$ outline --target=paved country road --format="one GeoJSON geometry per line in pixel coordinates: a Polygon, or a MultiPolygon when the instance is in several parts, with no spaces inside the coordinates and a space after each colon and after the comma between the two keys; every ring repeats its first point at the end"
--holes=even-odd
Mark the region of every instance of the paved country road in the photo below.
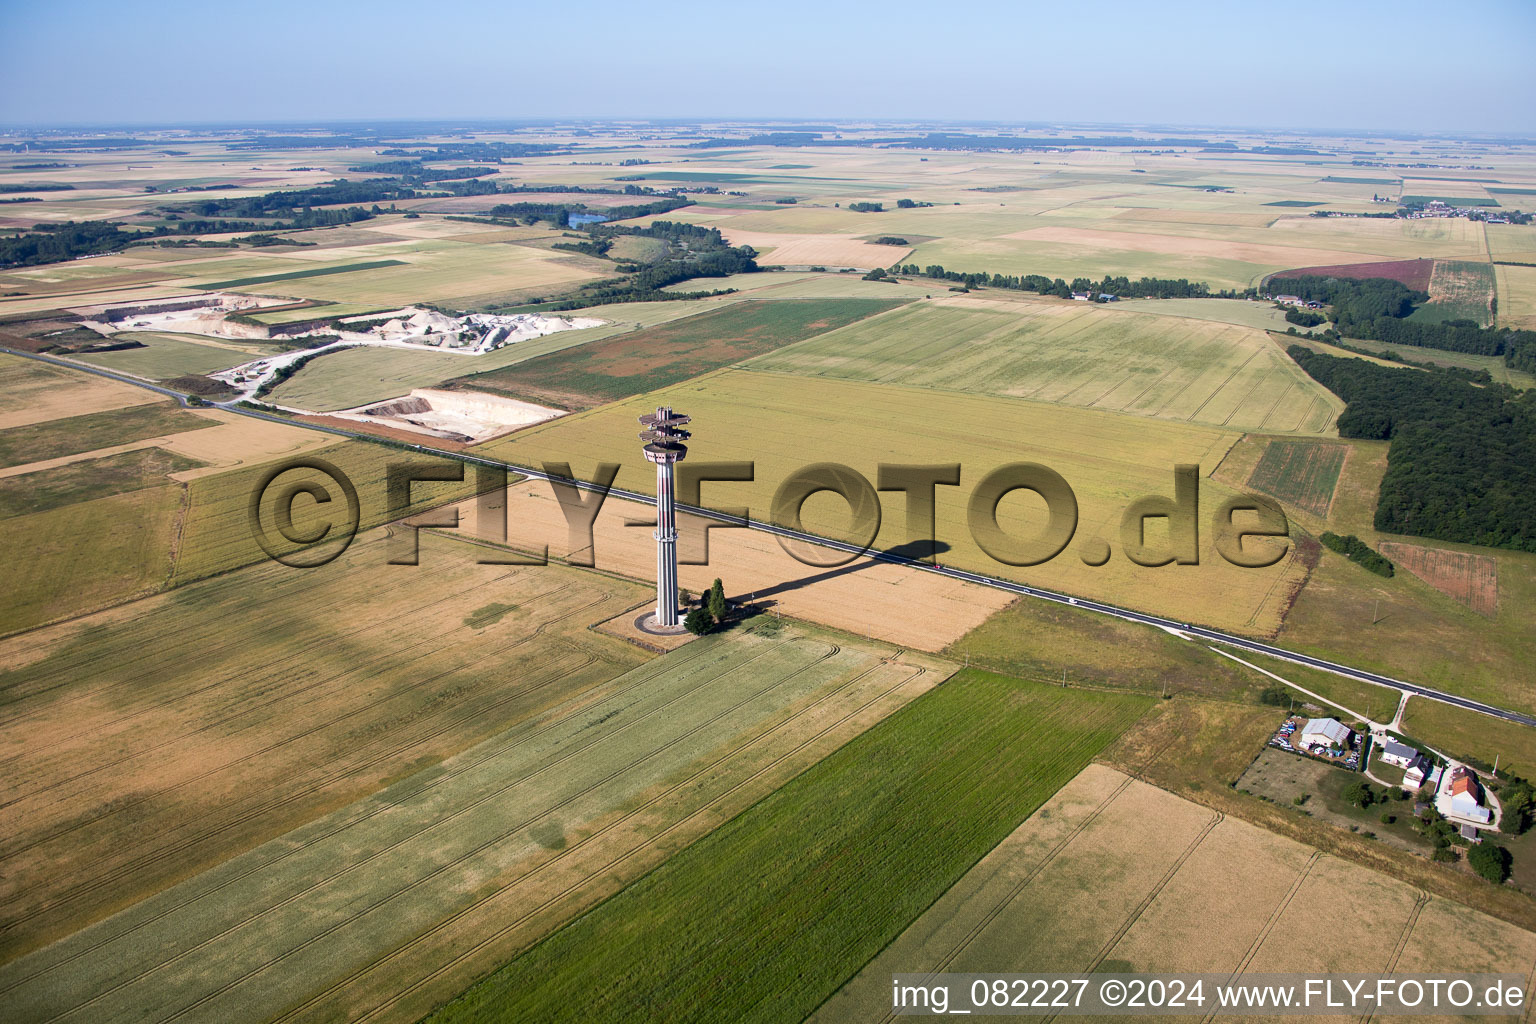
{"type": "MultiPolygon", "coordinates": [[[[900,554],[865,549],[853,544],[796,531],[758,520],[738,518],[708,509],[679,505],[679,511],[716,521],[738,525],[786,538],[932,573],[983,586],[1160,628],[1189,639],[1208,641],[1324,671],[1361,682],[1371,683],[1536,728],[1536,716],[1508,710],[1422,685],[1204,627],[949,566],[939,566],[900,554]]],[[[467,453],[384,440],[365,433],[304,422],[240,406],[237,402],[207,404],[233,413],[470,463],[499,467],[533,479],[554,479],[544,471],[467,453]]],[[[0,346],[2,352],[89,373],[147,389],[188,404],[184,394],[134,377],[71,361],[0,346]]],[[[612,487],[609,494],[654,506],[654,496],[612,487]]],[[[565,481],[585,490],[602,490],[597,485],[581,480],[565,481]]]]}

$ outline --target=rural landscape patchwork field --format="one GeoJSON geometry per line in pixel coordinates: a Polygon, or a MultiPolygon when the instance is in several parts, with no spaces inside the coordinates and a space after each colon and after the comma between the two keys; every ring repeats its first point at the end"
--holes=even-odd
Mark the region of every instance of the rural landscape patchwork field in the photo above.
{"type": "MultiPolygon", "coordinates": [[[[1370,108],[1409,72],[1381,62],[1400,15],[1303,7],[1302,22],[1372,29],[1372,85],[1346,88],[1314,52],[1204,78],[1185,115],[1152,115],[1132,94],[1169,96],[1172,71],[1145,55],[1280,54],[1253,11],[1108,12],[1100,50],[1068,67],[1096,23],[1029,25],[1059,83],[1143,69],[1113,118],[1088,89],[1076,121],[1002,112],[973,81],[1051,96],[987,30],[961,37],[929,11],[815,12],[816,31],[719,9],[693,20],[666,6],[625,28],[549,12],[490,12],[455,29],[544,52],[414,66],[352,98],[210,12],[233,53],[154,116],[113,113],[110,92],[151,102],[158,42],[120,12],[72,10],[83,44],[149,61],[109,86],[91,70],[69,96],[16,84],[0,127],[0,523],[11,557],[0,613],[0,1022],[818,1022],[995,1012],[1057,1017],[1284,1017],[1275,1005],[987,1006],[1034,975],[1214,983],[1497,976],[1504,1004],[1434,1004],[1437,1019],[1529,1019],[1536,979],[1536,133],[1528,62],[1455,56],[1457,118],[1497,97],[1476,129],[1434,113],[1370,108]],[[655,98],[683,72],[626,64],[638,40],[659,62],[672,35],[737,48],[769,105],[711,118],[655,98]],[[552,98],[516,117],[412,115],[494,69],[550,92],[655,104],[653,116],[578,116],[552,98]],[[804,120],[804,111],[896,107],[896,68],[920,34],[945,60],[923,70],[983,112],[804,120]],[[262,62],[276,117],[240,106],[262,62]],[[811,76],[835,39],[846,77],[811,76]],[[1473,88],[1490,75],[1524,76],[1521,90],[1473,88]]],[[[60,15],[39,7],[17,18],[18,68],[59,47],[60,15]]],[[[1407,1021],[1398,1003],[1305,1005],[1310,1016],[1407,1021]]],[[[1536,28],[1528,10],[1497,3],[1499,54],[1536,28]]]]}

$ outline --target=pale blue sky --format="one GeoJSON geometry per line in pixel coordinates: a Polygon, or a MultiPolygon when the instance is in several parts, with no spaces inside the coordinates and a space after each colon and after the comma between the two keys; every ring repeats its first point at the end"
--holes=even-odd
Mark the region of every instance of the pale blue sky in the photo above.
{"type": "Polygon", "coordinates": [[[520,2],[209,2],[109,0],[0,0],[0,123],[131,123],[363,119],[582,117],[900,118],[1392,129],[1536,134],[1536,4],[1529,0],[1371,3],[1332,2],[1197,3],[814,3],[520,2]]]}

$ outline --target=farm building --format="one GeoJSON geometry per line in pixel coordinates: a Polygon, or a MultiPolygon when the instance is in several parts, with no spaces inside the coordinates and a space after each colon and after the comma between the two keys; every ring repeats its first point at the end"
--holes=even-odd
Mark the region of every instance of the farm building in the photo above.
{"type": "Polygon", "coordinates": [[[1398,742],[1389,739],[1382,742],[1378,748],[1378,756],[1385,763],[1407,769],[1420,756],[1417,750],[1398,742]]]}
{"type": "Polygon", "coordinates": [[[1351,730],[1332,717],[1320,719],[1309,719],[1301,729],[1301,742],[1303,746],[1335,746],[1347,749],[1352,735],[1351,730]]]}
{"type": "Polygon", "coordinates": [[[1482,803],[1482,787],[1472,772],[1464,767],[1459,767],[1452,773],[1450,784],[1452,814],[1478,822],[1487,823],[1491,817],[1491,813],[1482,803]]]}
{"type": "Polygon", "coordinates": [[[1423,754],[1418,754],[1405,770],[1404,777],[1404,786],[1411,788],[1422,788],[1427,781],[1432,784],[1438,780],[1438,770],[1423,754]]]}

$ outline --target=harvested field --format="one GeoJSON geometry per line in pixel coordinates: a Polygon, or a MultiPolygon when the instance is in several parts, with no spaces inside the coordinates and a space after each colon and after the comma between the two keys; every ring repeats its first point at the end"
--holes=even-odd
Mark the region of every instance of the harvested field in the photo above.
{"type": "Polygon", "coordinates": [[[204,409],[196,412],[197,417],[213,420],[215,425],[210,428],[173,434],[157,441],[158,445],[168,451],[202,463],[201,467],[174,473],[173,479],[185,481],[216,474],[228,469],[271,462],[281,456],[294,456],[335,445],[332,439],[316,432],[273,422],[257,420],[222,410],[204,409]]]}
{"type": "Polygon", "coordinates": [[[900,301],[841,298],[767,301],[743,301],[666,324],[523,361],[506,369],[459,378],[462,385],[568,409],[587,409],[646,391],[659,389],[891,309],[900,301]]]}
{"type": "Polygon", "coordinates": [[[911,251],[910,247],[876,244],[863,240],[866,234],[781,234],[741,230],[721,225],[722,234],[732,246],[750,245],[761,254],[758,262],[774,266],[822,266],[832,268],[852,267],[862,270],[889,266],[902,262],[911,251]]]}
{"type": "MultiPolygon", "coordinates": [[[[838,569],[824,570],[804,565],[785,552],[773,538],[763,532],[716,528],[709,531],[709,565],[679,565],[679,583],[695,595],[703,593],[715,577],[722,575],[729,599],[920,650],[937,651],[977,626],[1010,601],[1006,593],[869,559],[860,559],[838,569]]],[[[645,581],[654,579],[655,547],[650,530],[626,524],[654,519],[654,508],[610,497],[594,522],[595,550],[571,551],[568,526],[550,487],[546,482],[526,481],[509,488],[508,540],[521,551],[547,548],[552,558],[592,559],[598,569],[645,581]]],[[[679,559],[703,558],[702,519],[680,516],[679,559]]],[[[500,539],[479,523],[471,500],[459,504],[461,529],[489,539],[500,539]]]]}
{"type": "Polygon", "coordinates": [[[441,1009],[432,1021],[563,1020],[621,1019],[627,1009],[643,1004],[656,1020],[743,1021],[802,1019],[873,955],[1077,771],[1094,752],[1146,709],[1146,699],[1037,686],[969,669],[899,711],[583,918],[575,921],[441,1009]],[[737,937],[754,936],[752,956],[742,956],[737,937]]]}
{"type": "MultiPolygon", "coordinates": [[[[478,732],[499,719],[502,731],[442,762],[400,745],[431,726],[419,718],[376,740],[399,766],[432,766],[160,893],[90,930],[0,969],[0,989],[27,1020],[66,1012],[95,1019],[193,1012],[201,1020],[271,1017],[299,1020],[375,1018],[410,1022],[549,930],[659,863],[943,678],[949,667],[882,648],[785,628],[770,636],[747,631],[706,639],[619,676],[616,665],[592,663],[594,653],[626,647],[583,632],[575,620],[554,635],[538,627],[598,609],[592,595],[617,584],[567,569],[514,569],[531,600],[562,594],[566,605],[529,614],[514,609],[490,624],[440,622],[458,639],[453,661],[466,667],[493,651],[505,651],[525,667],[493,682],[465,675],[447,692],[474,691],[462,703],[499,701],[500,710],[477,717],[478,732]],[[524,649],[536,643],[555,660],[524,649]],[[591,668],[571,675],[583,655],[591,668]]],[[[423,620],[414,647],[447,643],[423,620]]],[[[461,746],[471,727],[462,720],[455,737],[461,746]]]]}
{"type": "Polygon", "coordinates": [[[1495,267],[1487,262],[1436,260],[1428,288],[1430,301],[1413,311],[1410,320],[1435,323],[1460,319],[1470,320],[1484,327],[1490,326],[1493,318],[1493,302],[1496,291],[1495,267]]]}
{"type": "Polygon", "coordinates": [[[420,568],[389,566],[387,540],[381,532],[362,537],[343,557],[319,570],[300,571],[268,563],[141,602],[137,614],[108,616],[111,627],[45,631],[9,639],[0,650],[0,664],[23,664],[0,677],[4,711],[0,748],[10,783],[0,860],[4,865],[0,947],[14,956],[370,792],[407,769],[418,770],[605,681],[644,659],[636,648],[591,636],[584,627],[644,598],[642,588],[569,569],[476,565],[473,548],[431,537],[420,568]],[[492,628],[462,624],[467,609],[499,597],[512,606],[492,628]],[[399,590],[409,575],[410,595],[402,605],[399,590]]]}
{"type": "Polygon", "coordinates": [[[1248,479],[1249,486],[1286,501],[1322,518],[1328,516],[1341,469],[1349,450],[1347,445],[1275,439],[1271,440],[1248,479]]]}
{"type": "Polygon", "coordinates": [[[817,1011],[812,1021],[890,1021],[890,976],[896,972],[1120,971],[1125,972],[1382,972],[1405,968],[1403,949],[1414,934],[1435,945],[1418,926],[1427,912],[1440,922],[1464,921],[1491,955],[1471,969],[1529,972],[1536,964],[1536,935],[1395,880],[1146,785],[1106,766],[1091,765],[998,846],[817,1011]],[[1315,908],[1346,905],[1362,926],[1346,941],[1319,940],[1315,908]]]}
{"type": "Polygon", "coordinates": [[[17,466],[96,450],[128,442],[212,427],[214,421],[183,410],[173,402],[161,401],[156,403],[49,420],[0,430],[0,467],[17,466]]]}
{"type": "MultiPolygon", "coordinates": [[[[1269,569],[1238,569],[1204,548],[1199,565],[1146,568],[1114,554],[1107,564],[1090,566],[1081,557],[1097,539],[1119,548],[1121,519],[1129,503],[1143,496],[1172,494],[1174,464],[1198,464],[1209,474],[1240,436],[1232,431],[1027,401],[929,389],[729,369],[672,388],[530,428],[480,447],[493,455],[530,466],[544,460],[568,462],[581,475],[600,461],[621,463],[617,486],[649,493],[655,476],[632,442],[636,415],[665,403],[693,416],[693,460],[755,461],[756,482],[709,484],[703,499],[713,507],[747,507],[759,518],[769,518],[776,488],[805,466],[822,461],[844,463],[874,482],[879,463],[928,463],[936,450],[963,466],[961,486],[936,488],[937,541],[945,546],[941,561],[1061,591],[1098,597],[1180,619],[1264,633],[1277,628],[1291,593],[1307,572],[1294,547],[1269,569]],[[1079,522],[1072,545],[1051,561],[1032,567],[1005,566],[980,549],[966,524],[970,492],[983,477],[1000,466],[1018,461],[1042,463],[1064,476],[1076,494],[1079,522]],[[775,432],[770,444],[759,431],[739,429],[744,414],[775,432]],[[913,437],[910,425],[923,424],[922,437],[913,437]]],[[[1043,507],[1036,498],[1013,495],[998,505],[999,524],[1012,536],[1034,539],[1042,530],[1043,507]]],[[[839,538],[850,535],[847,504],[832,495],[817,495],[805,504],[803,523],[812,531],[839,538]]],[[[890,494],[874,545],[883,550],[914,542],[890,494]]],[[[1216,508],[1232,491],[1216,481],[1202,481],[1202,508],[1216,508]]],[[[1155,520],[1147,532],[1155,544],[1161,536],[1155,520]]]]}
{"type": "Polygon", "coordinates": [[[0,430],[90,413],[162,403],[165,399],[142,388],[0,352],[0,392],[6,396],[5,408],[0,410],[0,430]]]}
{"type": "MultiPolygon", "coordinates": [[[[1536,266],[1517,266],[1499,265],[1495,268],[1498,282],[1498,300],[1499,304],[1498,325],[1536,330],[1536,266]]],[[[1536,253],[1531,257],[1536,263],[1536,253]]]]}
{"type": "Polygon", "coordinates": [[[1083,303],[1005,302],[953,297],[932,303],[918,303],[887,316],[846,327],[757,358],[746,368],[804,375],[969,391],[1216,426],[1307,433],[1328,433],[1341,404],[1297,368],[1262,332],[1235,325],[1107,310],[1083,303]]]}
{"type": "Polygon", "coordinates": [[[1355,279],[1370,278],[1383,278],[1397,281],[1416,291],[1428,291],[1436,261],[1431,259],[1414,259],[1301,267],[1271,275],[1270,281],[1282,280],[1288,277],[1311,276],[1324,276],[1355,279]]]}
{"type": "Polygon", "coordinates": [[[1491,556],[1391,541],[1381,541],[1378,545],[1383,554],[1396,564],[1458,602],[1485,616],[1494,617],[1498,608],[1498,561],[1491,556]]]}

